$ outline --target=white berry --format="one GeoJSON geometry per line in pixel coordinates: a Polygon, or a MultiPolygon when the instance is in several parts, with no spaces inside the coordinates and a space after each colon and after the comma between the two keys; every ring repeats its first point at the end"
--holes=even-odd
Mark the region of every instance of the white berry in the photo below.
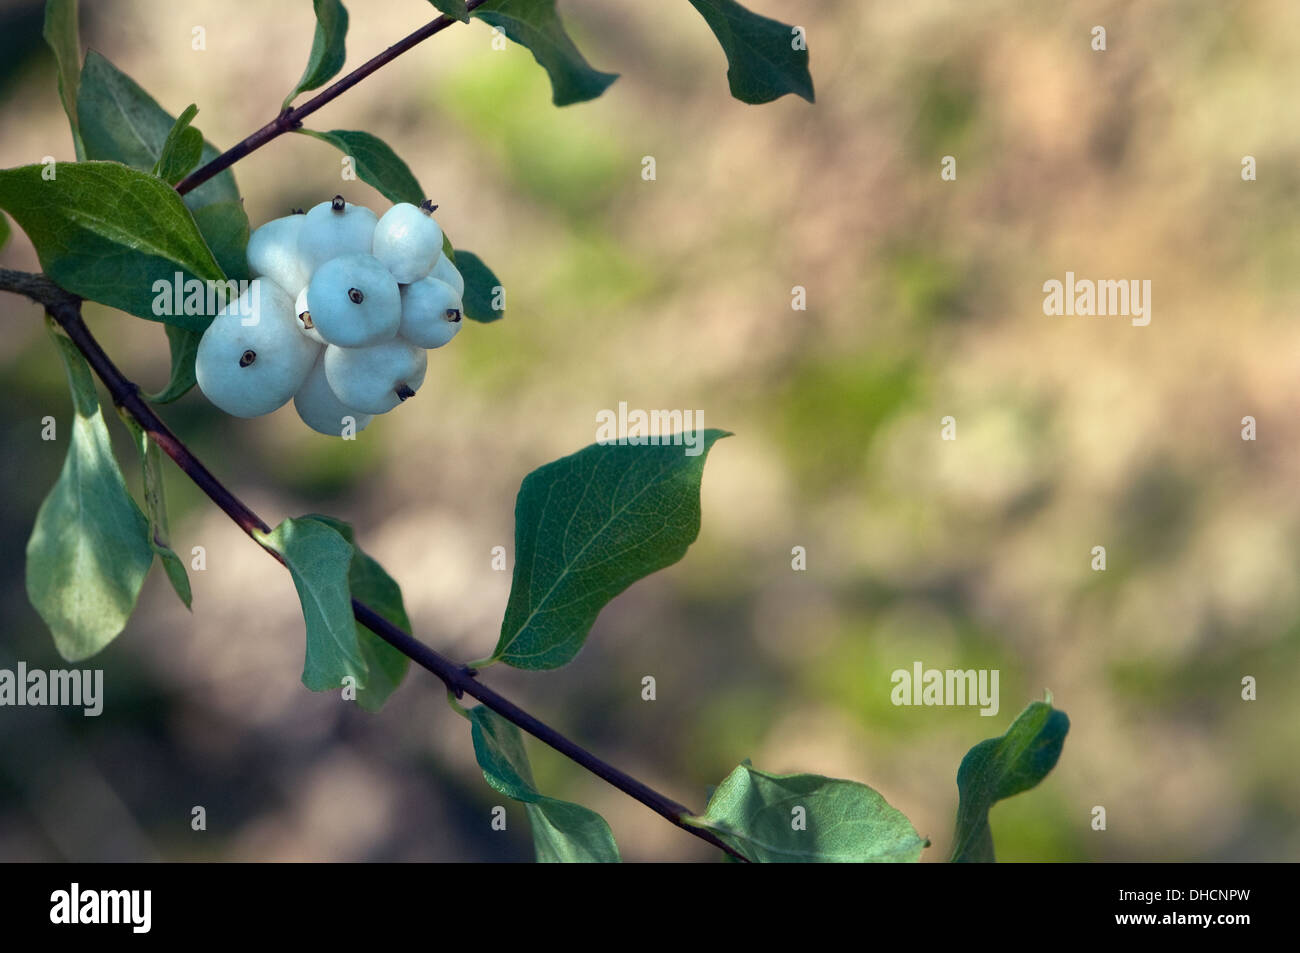
{"type": "Polygon", "coordinates": [[[379,220],[374,231],[372,252],[388,269],[400,284],[415,282],[428,274],[443,250],[443,232],[432,216],[432,208],[427,202],[424,208],[407,203],[399,203],[390,208],[379,220]]]}
{"type": "Polygon", "coordinates": [[[325,372],[330,388],[342,403],[366,413],[376,414],[385,413],[413,395],[423,382],[427,368],[427,358],[424,350],[399,339],[364,348],[344,348],[331,345],[326,348],[324,358],[325,372]]]}
{"type": "Polygon", "coordinates": [[[301,227],[306,217],[300,213],[270,221],[253,231],[249,237],[247,248],[247,258],[251,274],[255,277],[263,277],[273,282],[289,295],[294,296],[307,285],[311,274],[298,250],[301,227]]]}
{"type": "Polygon", "coordinates": [[[446,282],[453,287],[459,295],[464,296],[465,282],[463,277],[449,257],[444,253],[439,258],[427,276],[446,282]]]}
{"type": "Polygon", "coordinates": [[[374,416],[351,408],[341,402],[327,383],[324,366],[324,352],[322,351],[303,384],[294,396],[294,406],[302,420],[311,428],[321,433],[332,436],[341,436],[348,418],[353,421],[354,432],[361,432],[371,421],[374,416]]]}
{"type": "Polygon", "coordinates": [[[371,346],[393,338],[401,322],[401,300],[397,281],[377,259],[367,254],[347,254],[329,259],[315,271],[307,290],[306,300],[315,331],[328,343],[350,348],[371,346]]]}
{"type": "Polygon", "coordinates": [[[301,258],[309,273],[313,273],[328,260],[345,254],[370,254],[377,217],[369,208],[344,202],[341,196],[336,196],[332,201],[320,203],[308,211],[300,228],[298,247],[301,258]]]}
{"type": "Polygon", "coordinates": [[[449,342],[462,327],[462,304],[460,295],[446,282],[430,277],[401,287],[402,308],[399,335],[407,341],[424,348],[437,348],[449,342]]]}
{"type": "Polygon", "coordinates": [[[258,280],[235,302],[220,311],[201,338],[196,357],[195,370],[198,387],[212,403],[235,417],[253,417],[268,413],[285,404],[304,382],[321,348],[298,331],[291,298],[273,282],[258,280]]]}

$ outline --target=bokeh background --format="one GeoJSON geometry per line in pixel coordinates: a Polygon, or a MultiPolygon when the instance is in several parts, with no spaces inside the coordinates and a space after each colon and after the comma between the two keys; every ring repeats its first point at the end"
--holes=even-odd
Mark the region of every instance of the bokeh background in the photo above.
{"type": "MultiPolygon", "coordinates": [[[[597,102],[554,110],[546,78],[525,50],[492,51],[488,26],[455,27],[386,68],[311,119],[314,128],[367,129],[391,143],[430,192],[449,235],[493,264],[508,290],[506,321],[468,328],[434,359],[420,398],[347,444],[308,432],[290,408],[251,422],[223,417],[194,391],[163,415],[267,520],[321,510],[354,521],[360,542],[400,580],[418,637],[458,659],[491,651],[511,580],[489,564],[492,546],[513,547],[513,495],[527,471],[594,441],[596,411],[617,406],[701,409],[706,423],[736,432],[716,447],[704,472],[702,535],[681,563],[636,585],[605,609],[578,660],[556,673],[488,669],[483,678],[611,761],[693,807],[745,756],[767,770],[816,772],[871,783],[933,840],[927,861],[949,855],[960,757],[1049,688],[1073,722],[1060,764],[1041,787],[993,809],[1000,860],[1294,860],[1300,857],[1300,633],[1298,448],[1300,131],[1290,94],[1300,81],[1300,5],[1278,2],[751,2],[752,9],[806,26],[818,99],[749,107],[728,98],[723,54],[689,3],[560,5],[591,63],[623,77],[597,102]],[[889,673],[920,659],[927,667],[1000,669],[1001,712],[891,706],[889,673]],[[1151,279],[1153,320],[1043,316],[1041,284],[1070,270],[1082,277],[1151,279]],[[1240,700],[1242,676],[1258,678],[1259,700],[1240,700]],[[1258,182],[1241,180],[1242,156],[1258,158],[1258,182]],[[1258,419],[1258,441],[1239,439],[1243,415],[1258,419]],[[942,156],[957,157],[958,180],[940,181],[942,156]],[[1107,546],[1108,571],[1090,571],[1094,545],[1107,546]],[[1108,28],[1108,50],[1089,48],[1094,24],[1108,28]],[[658,701],[640,700],[645,674],[657,677],[658,701]],[[956,417],[958,440],[940,441],[943,416],[956,417]],[[791,547],[806,547],[807,571],[791,571],[791,547]],[[792,286],[807,288],[807,311],[791,310],[792,286]],[[1089,828],[1094,805],[1107,808],[1108,830],[1089,828]],[[656,157],[657,180],[641,180],[642,156],[656,157]]],[[[92,663],[105,670],[106,711],[0,709],[0,859],[506,860],[532,857],[525,814],[511,803],[506,833],[487,826],[496,796],[476,771],[468,730],[433,679],[414,672],[382,713],[372,716],[301,687],[303,628],[291,581],[169,467],[174,544],[208,549],[189,614],[154,570],[127,631],[92,663]],[[190,831],[192,806],[207,807],[208,831],[190,831]]],[[[176,113],[196,101],[204,135],[224,147],[266,121],[302,71],[314,23],[309,2],[85,2],[82,36],[176,113]],[[192,27],[205,27],[207,51],[191,50],[192,27]]],[[[42,415],[68,420],[67,390],[35,305],[0,296],[2,666],[59,667],[51,641],[23,594],[23,544],[67,446],[38,439],[42,415]]],[[[0,4],[0,167],[73,156],[36,2],[0,4]]],[[[534,742],[529,745],[541,789],[602,812],[628,860],[708,860],[714,852],[534,742]]],[[[284,136],[235,167],[254,224],[339,192],[339,154],[307,137],[284,136]]],[[[153,389],[167,377],[161,327],[90,306],[90,325],[130,376],[153,389]]],[[[349,69],[431,17],[420,0],[353,2],[349,69]]],[[[0,264],[35,269],[31,246],[17,233],[0,264]]],[[[381,209],[388,203],[360,182],[343,183],[349,198],[381,209]]],[[[121,428],[111,421],[133,487],[137,474],[121,428]]]]}

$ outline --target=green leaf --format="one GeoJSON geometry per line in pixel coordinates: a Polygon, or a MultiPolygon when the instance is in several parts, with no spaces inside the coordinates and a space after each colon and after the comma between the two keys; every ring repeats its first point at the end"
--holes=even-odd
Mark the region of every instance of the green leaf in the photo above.
{"type": "Polygon", "coordinates": [[[619,862],[621,858],[609,827],[600,815],[580,805],[544,796],[537,791],[520,730],[513,724],[481,704],[468,711],[476,758],[488,784],[506,796],[524,803],[530,820],[538,862],[619,862]]]}
{"type": "Polygon", "coordinates": [[[43,37],[55,56],[58,74],[58,90],[63,107],[70,123],[76,158],[80,160],[86,157],[79,129],[77,107],[81,63],[77,0],[46,0],[43,37]]]}
{"type": "Polygon", "coordinates": [[[994,803],[1034,787],[1053,769],[1060,755],[1069,726],[1069,717],[1046,702],[1034,702],[1026,707],[1003,736],[986,740],[974,746],[963,759],[957,774],[959,801],[952,862],[995,862],[995,857],[988,813],[994,803]]]}
{"type": "Polygon", "coordinates": [[[148,521],[151,548],[160,561],[175,592],[187,608],[192,608],[191,588],[183,562],[170,546],[167,511],[162,473],[162,455],[159,446],[150,439],[139,423],[124,410],[119,407],[119,414],[132,436],[140,456],[143,481],[144,512],[148,521]]]}
{"type": "Polygon", "coordinates": [[[30,601],[51,630],[57,650],[68,661],[81,661],[99,652],[121,632],[131,614],[153,558],[147,521],[130,495],[113,454],[89,367],[73,343],[50,328],[65,368],[73,400],[74,414],[67,455],[60,476],[39,509],[27,547],[26,588],[30,601]]]}
{"type": "MultiPolygon", "coordinates": [[[[400,587],[379,563],[355,545],[353,529],[348,523],[328,516],[313,514],[303,518],[317,521],[335,529],[354,549],[349,571],[349,585],[352,597],[367,604],[384,618],[405,632],[411,632],[411,625],[405,609],[400,587]]],[[[369,671],[369,680],[357,693],[357,704],[369,711],[378,711],[400,684],[408,671],[410,660],[402,653],[361,624],[356,622],[358,644],[369,671]]]]}
{"type": "Polygon", "coordinates": [[[529,49],[537,63],[547,71],[551,82],[553,105],[561,106],[597,98],[618,78],[618,74],[601,72],[591,67],[566,32],[556,9],[555,0],[490,0],[473,11],[473,15],[500,29],[512,40],[529,49]]]}
{"type": "Polygon", "coordinates": [[[689,0],[706,21],[720,42],[728,62],[728,80],[733,97],[746,103],[757,104],[769,102],[791,92],[810,102],[814,101],[813,83],[809,70],[809,54],[807,49],[796,49],[796,39],[802,39],[792,26],[754,13],[732,0],[689,0]]]}
{"type": "Polygon", "coordinates": [[[353,677],[359,689],[367,684],[368,669],[358,642],[350,595],[349,578],[354,548],[334,529],[313,518],[284,519],[270,534],[257,533],[258,539],[281,556],[290,571],[302,605],[306,629],[306,654],[302,682],[312,691],[338,690],[347,676],[353,677]]]}
{"type": "Polygon", "coordinates": [[[165,140],[159,156],[151,172],[173,186],[198,166],[203,148],[202,134],[190,124],[198,111],[197,105],[191,104],[176,121],[165,140]]]}
{"type": "Polygon", "coordinates": [[[390,147],[377,137],[363,131],[336,130],[321,132],[303,128],[296,131],[332,145],[354,160],[356,173],[362,180],[375,188],[393,203],[406,202],[419,206],[426,197],[417,180],[405,162],[396,155],[390,147]]]}
{"type": "Polygon", "coordinates": [[[191,211],[203,238],[227,277],[234,280],[247,280],[252,277],[248,267],[246,251],[250,233],[249,221],[241,200],[214,202],[191,211]]]}
{"type": "Polygon", "coordinates": [[[687,455],[685,446],[596,444],[533,471],[523,480],[515,506],[516,559],[511,591],[497,646],[488,661],[502,660],[515,667],[533,670],[561,667],[577,654],[599,612],[611,599],[639,579],[678,561],[698,535],[700,524],[700,488],[705,458],[714,441],[729,434],[713,429],[695,433],[697,455],[687,455]]]}
{"type": "Polygon", "coordinates": [[[746,762],[737,767],[714,792],[703,817],[688,818],[688,823],[711,830],[731,847],[753,862],[916,862],[928,842],[917,833],[907,818],[872,788],[856,782],[806,774],[779,776],[760,771],[746,762]]]}
{"type": "Polygon", "coordinates": [[[0,251],[6,246],[11,235],[11,229],[7,217],[0,213],[0,251]]]}
{"type": "Polygon", "coordinates": [[[439,10],[440,12],[463,22],[468,22],[469,16],[466,4],[466,0],[430,0],[433,6],[439,10]]]}
{"type": "MultiPolygon", "coordinates": [[[[143,172],[151,172],[161,157],[167,138],[175,125],[175,119],[135,82],[96,51],[90,49],[86,56],[77,103],[80,129],[87,159],[119,162],[143,172]]],[[[227,169],[185,196],[186,207],[195,209],[214,202],[239,200],[239,194],[232,171],[227,169]]],[[[206,163],[220,155],[215,146],[205,142],[200,155],[201,161],[206,163]]]]}
{"type": "Polygon", "coordinates": [[[317,21],[308,63],[302,76],[295,88],[283,101],[282,110],[288,109],[293,100],[299,93],[318,88],[326,83],[340,71],[345,61],[345,42],[348,26],[348,13],[340,0],[312,0],[317,21]]]}
{"type": "Polygon", "coordinates": [[[35,246],[44,272],[67,291],[150,320],[162,321],[201,331],[209,324],[211,316],[154,314],[154,281],[166,281],[168,300],[176,271],[183,277],[222,281],[225,277],[177,192],[159,178],[110,162],[55,163],[53,179],[45,180],[41,173],[48,167],[35,165],[0,171],[0,205],[22,227],[35,246]]]}
{"type": "Polygon", "coordinates": [[[171,369],[168,384],[160,391],[153,394],[145,394],[146,399],[154,403],[163,404],[177,400],[191,389],[196,384],[195,363],[198,346],[202,337],[202,333],[168,324],[165,329],[169,344],[171,369]]]}
{"type": "Polygon", "coordinates": [[[476,254],[462,249],[454,255],[453,260],[465,281],[465,288],[463,296],[464,317],[484,323],[489,323],[504,317],[505,311],[492,308],[502,284],[495,274],[476,254]]]}

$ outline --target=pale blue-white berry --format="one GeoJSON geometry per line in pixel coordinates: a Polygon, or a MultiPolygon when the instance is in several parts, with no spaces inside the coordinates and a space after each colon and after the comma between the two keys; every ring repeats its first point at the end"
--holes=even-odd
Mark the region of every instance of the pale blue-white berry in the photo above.
{"type": "Polygon", "coordinates": [[[465,283],[464,278],[450,258],[444,253],[439,258],[429,273],[428,277],[435,278],[445,282],[453,287],[459,295],[463,296],[465,291],[465,283]]]}
{"type": "Polygon", "coordinates": [[[340,436],[351,423],[351,433],[361,432],[371,421],[374,416],[349,407],[340,401],[328,384],[324,367],[324,349],[294,397],[294,405],[301,419],[311,428],[321,433],[332,436],[340,436]]]}
{"type": "Polygon", "coordinates": [[[291,298],[273,282],[256,280],[241,297],[218,313],[201,338],[195,361],[195,373],[199,388],[213,404],[233,416],[252,417],[269,413],[286,403],[303,383],[322,348],[298,331],[291,298]]]}
{"type": "Polygon", "coordinates": [[[269,279],[293,298],[308,284],[310,273],[299,251],[300,230],[306,218],[302,213],[271,220],[253,231],[249,237],[246,251],[249,268],[253,276],[269,279]]]}
{"type": "Polygon", "coordinates": [[[363,206],[346,203],[341,196],[336,196],[333,200],[316,205],[306,213],[299,232],[298,247],[305,267],[311,275],[328,260],[345,254],[370,254],[377,218],[374,212],[363,206]]]}
{"type": "Polygon", "coordinates": [[[342,403],[366,413],[379,414],[387,412],[414,395],[424,380],[427,368],[426,350],[396,339],[365,348],[347,348],[330,345],[325,349],[324,360],[325,373],[330,388],[342,403]]]}
{"type": "Polygon", "coordinates": [[[365,347],[391,339],[397,333],[401,316],[401,300],[398,285],[389,271],[373,256],[366,254],[345,254],[330,259],[317,268],[307,289],[306,304],[314,328],[322,340],[346,348],[365,347]]]}
{"type": "Polygon", "coordinates": [[[461,328],[463,321],[461,296],[448,283],[429,277],[401,287],[402,308],[399,335],[408,342],[424,348],[437,348],[449,342],[461,328]]]}
{"type": "Polygon", "coordinates": [[[428,274],[443,251],[443,232],[432,216],[433,206],[427,202],[421,208],[406,202],[395,204],[379,220],[374,231],[372,252],[389,270],[400,284],[415,282],[428,274]]]}

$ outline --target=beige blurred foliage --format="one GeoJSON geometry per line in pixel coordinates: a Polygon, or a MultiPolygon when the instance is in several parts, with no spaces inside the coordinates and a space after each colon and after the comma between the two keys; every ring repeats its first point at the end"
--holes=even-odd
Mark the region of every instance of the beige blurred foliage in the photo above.
{"type": "MultiPolygon", "coordinates": [[[[417,636],[458,659],[488,654],[508,595],[509,574],[490,570],[491,547],[513,548],[513,493],[528,470],[592,442],[599,408],[694,408],[737,436],[716,445],[705,472],[703,534],[684,561],[614,601],[573,667],[542,676],[488,669],[483,678],[630,772],[694,807],[744,756],[770,771],[812,771],[871,783],[934,841],[926,860],[947,859],[961,756],[1049,688],[1073,724],[1059,767],[1039,789],[997,806],[992,823],[1001,859],[1292,859],[1300,855],[1297,703],[1300,335],[1295,321],[1299,128],[1291,113],[1300,9],[1294,3],[753,2],[753,9],[806,26],[818,99],[749,107],[728,99],[721,53],[689,4],[617,5],[565,0],[561,5],[593,65],[623,74],[600,101],[554,111],[544,77],[523,51],[492,52],[485,25],[457,26],[386,68],[308,121],[316,129],[365,129],[389,141],[431,193],[448,234],[492,263],[508,289],[506,321],[470,327],[432,361],[419,398],[344,445],[304,431],[290,407],[260,421],[212,423],[213,467],[268,520],[323,509],[354,521],[360,543],[401,581],[417,636]],[[1001,669],[1000,713],[892,707],[889,673],[918,659],[936,668],[1001,669]],[[1151,279],[1153,320],[1044,316],[1042,282],[1077,277],[1151,279]],[[1242,676],[1259,678],[1259,701],[1240,701],[1242,676]],[[659,701],[639,699],[643,674],[659,679],[659,701]],[[1089,49],[1092,25],[1107,26],[1108,50],[1089,49]],[[1259,181],[1241,181],[1242,156],[1258,158],[1259,181]],[[939,181],[942,156],[957,157],[957,181],[939,181]],[[1109,830],[1089,829],[1093,805],[1107,807],[1109,830]],[[1107,546],[1107,572],[1089,570],[1094,545],[1107,546]],[[1239,439],[1244,415],[1258,419],[1258,442],[1239,439]],[[792,286],[807,288],[808,311],[791,311],[792,286]],[[791,572],[794,545],[807,547],[808,571],[791,572]],[[656,156],[657,180],[641,180],[641,156],[656,156]],[[956,417],[958,440],[939,440],[944,416],[956,417]]],[[[384,712],[353,728],[334,701],[301,688],[302,632],[292,584],[223,518],[178,487],[177,545],[208,548],[190,616],[156,578],[116,652],[134,652],[181,703],[176,735],[197,756],[238,755],[248,737],[271,736],[281,752],[262,807],[216,848],[170,844],[163,852],[240,859],[473,858],[465,824],[484,824],[499,796],[478,781],[467,729],[418,671],[384,712]],[[420,811],[420,843],[400,843],[420,811]]],[[[226,146],[266,121],[301,72],[311,33],[311,4],[135,1],[95,5],[91,42],[176,113],[193,100],[204,135],[226,146]],[[206,28],[207,51],[189,48],[193,26],[206,28]]],[[[254,224],[339,191],[339,156],[319,142],[286,135],[235,169],[254,224]]],[[[711,853],[619,794],[535,745],[538,783],[604,813],[628,860],[703,859],[711,853]]],[[[0,165],[72,157],[49,66],[31,72],[0,111],[0,165]]],[[[127,372],[153,388],[166,376],[161,329],[92,307],[92,324],[127,372]]],[[[352,2],[349,68],[429,18],[430,6],[414,0],[352,2]]],[[[8,301],[2,365],[49,356],[27,311],[8,301]]],[[[19,235],[0,262],[32,268],[30,249],[19,235]]],[[[342,190],[375,208],[387,203],[359,181],[342,190]]]]}

